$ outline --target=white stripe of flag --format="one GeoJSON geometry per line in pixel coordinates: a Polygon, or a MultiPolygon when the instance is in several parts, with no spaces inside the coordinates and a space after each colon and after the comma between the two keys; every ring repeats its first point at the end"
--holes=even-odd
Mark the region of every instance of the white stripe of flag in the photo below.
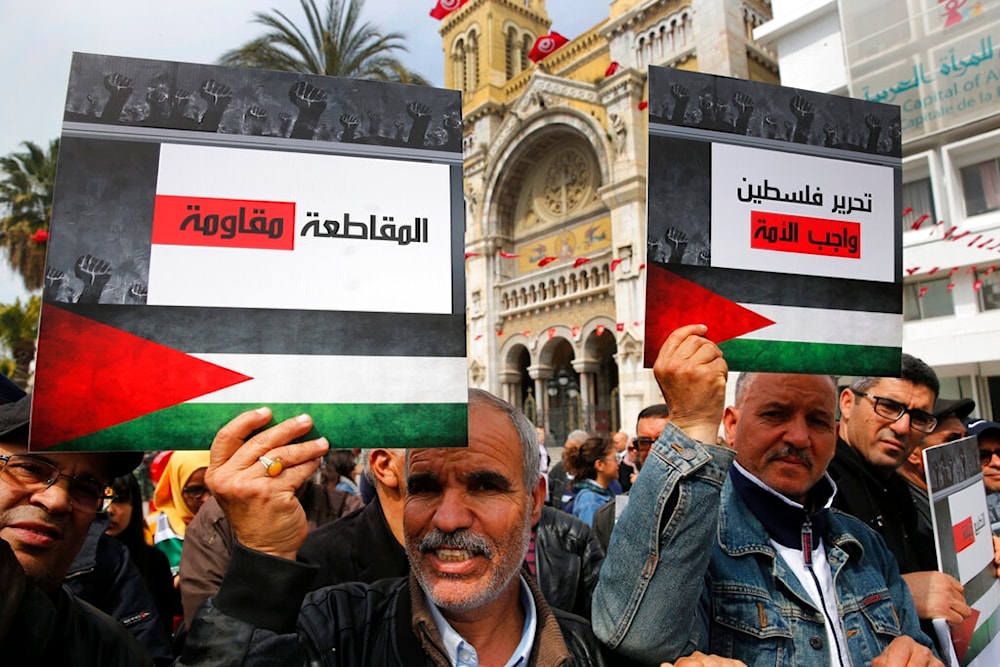
{"type": "Polygon", "coordinates": [[[467,385],[454,381],[467,375],[467,363],[465,357],[347,356],[321,355],[289,355],[217,354],[191,354],[198,358],[247,375],[254,379],[193,399],[192,403],[308,403],[315,404],[338,403],[414,403],[464,403],[468,400],[467,385]]]}
{"type": "Polygon", "coordinates": [[[890,347],[900,347],[903,318],[901,314],[757,304],[741,302],[742,306],[772,320],[776,324],[742,335],[746,339],[812,343],[822,343],[890,347]]]}

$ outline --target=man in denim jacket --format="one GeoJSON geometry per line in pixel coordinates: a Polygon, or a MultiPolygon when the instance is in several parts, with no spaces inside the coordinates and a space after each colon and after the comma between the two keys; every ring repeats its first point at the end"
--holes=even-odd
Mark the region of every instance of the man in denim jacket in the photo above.
{"type": "Polygon", "coordinates": [[[673,332],[662,348],[653,370],[672,415],[631,491],[631,501],[616,526],[595,594],[592,623],[597,636],[612,648],[639,662],[654,664],[701,650],[741,660],[750,665],[939,665],[929,638],[921,632],[911,596],[885,543],[862,522],[829,508],[835,489],[825,470],[835,451],[836,385],[830,376],[744,374],[738,383],[736,406],[723,409],[727,367],[719,349],[707,339],[705,325],[690,325],[673,332]],[[736,451],[702,443],[715,442],[720,420],[725,424],[726,440],[736,451]]]}

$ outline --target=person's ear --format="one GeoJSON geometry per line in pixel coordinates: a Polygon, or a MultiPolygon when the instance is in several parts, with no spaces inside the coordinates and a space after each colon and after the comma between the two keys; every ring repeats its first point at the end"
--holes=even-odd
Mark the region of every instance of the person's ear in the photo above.
{"type": "Polygon", "coordinates": [[[544,475],[540,475],[538,482],[532,490],[531,495],[532,500],[531,519],[531,525],[534,526],[538,523],[545,501],[547,485],[547,480],[544,475]]]}
{"type": "Polygon", "coordinates": [[[724,411],[723,418],[723,423],[726,445],[732,449],[735,445],[735,433],[740,414],[739,410],[733,406],[727,406],[724,411]]]}
{"type": "Polygon", "coordinates": [[[841,414],[840,422],[846,423],[849,419],[854,406],[856,397],[853,391],[849,388],[842,390],[840,395],[839,402],[841,414]]]}
{"type": "Polygon", "coordinates": [[[386,449],[372,449],[369,453],[368,464],[378,482],[382,485],[388,488],[402,488],[404,480],[400,478],[393,454],[386,449]]]}

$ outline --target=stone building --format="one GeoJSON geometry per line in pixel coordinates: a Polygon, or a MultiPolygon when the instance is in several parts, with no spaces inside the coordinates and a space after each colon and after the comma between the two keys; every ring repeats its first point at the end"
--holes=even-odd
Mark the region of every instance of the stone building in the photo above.
{"type": "Polygon", "coordinates": [[[607,17],[536,64],[527,57],[536,39],[552,30],[543,0],[470,0],[443,20],[440,28],[445,60],[445,86],[463,91],[468,327],[469,382],[508,399],[550,430],[550,444],[560,445],[569,430],[580,427],[590,431],[633,430],[638,410],[660,399],[651,371],[642,368],[646,195],[646,118],[644,110],[648,64],[675,67],[777,83],[776,56],[753,41],[752,30],[771,18],[770,0],[613,0],[607,17]]]}

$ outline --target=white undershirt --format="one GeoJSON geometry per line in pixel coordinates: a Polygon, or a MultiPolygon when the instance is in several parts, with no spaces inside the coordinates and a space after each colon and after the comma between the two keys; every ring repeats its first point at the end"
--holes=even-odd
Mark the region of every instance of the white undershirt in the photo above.
{"type": "Polygon", "coordinates": [[[831,665],[843,665],[847,667],[851,665],[850,655],[848,652],[842,622],[839,615],[836,594],[833,584],[831,568],[827,560],[822,539],[817,536],[816,545],[812,553],[812,575],[804,563],[802,550],[783,546],[771,539],[771,542],[777,553],[786,563],[801,583],[817,608],[826,609],[826,617],[834,620],[833,624],[825,623],[828,647],[831,665]],[[834,641],[840,645],[840,653],[843,657],[843,663],[841,663],[834,641]],[[817,579],[822,589],[822,596],[820,596],[816,584],[817,579]]]}

